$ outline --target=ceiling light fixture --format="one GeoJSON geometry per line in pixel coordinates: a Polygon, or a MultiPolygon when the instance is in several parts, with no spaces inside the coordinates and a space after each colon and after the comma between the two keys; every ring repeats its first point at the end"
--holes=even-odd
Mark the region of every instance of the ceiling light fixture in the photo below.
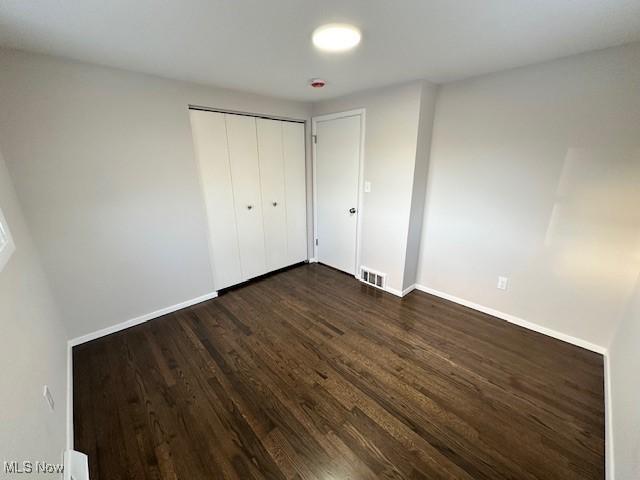
{"type": "Polygon", "coordinates": [[[313,32],[312,39],[313,43],[318,49],[330,52],[340,52],[352,49],[360,43],[361,37],[360,31],[354,26],[346,24],[328,24],[319,27],[313,32]]]}

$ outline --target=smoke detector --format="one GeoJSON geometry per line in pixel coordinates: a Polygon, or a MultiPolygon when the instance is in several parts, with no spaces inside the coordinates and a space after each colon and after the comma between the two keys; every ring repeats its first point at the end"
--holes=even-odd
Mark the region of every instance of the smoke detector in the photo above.
{"type": "Polygon", "coordinates": [[[326,85],[326,81],[322,79],[316,78],[309,80],[309,85],[313,88],[322,88],[326,85]]]}

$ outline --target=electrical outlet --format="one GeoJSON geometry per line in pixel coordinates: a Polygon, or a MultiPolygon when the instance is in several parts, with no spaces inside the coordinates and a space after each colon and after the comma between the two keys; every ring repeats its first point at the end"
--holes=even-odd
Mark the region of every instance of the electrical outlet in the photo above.
{"type": "Polygon", "coordinates": [[[54,411],[55,405],[55,403],[52,395],[47,385],[44,385],[43,395],[46,400],[51,411],[54,411]]]}
{"type": "Polygon", "coordinates": [[[503,290],[507,290],[508,282],[508,278],[503,276],[499,276],[498,279],[497,288],[503,290]]]}

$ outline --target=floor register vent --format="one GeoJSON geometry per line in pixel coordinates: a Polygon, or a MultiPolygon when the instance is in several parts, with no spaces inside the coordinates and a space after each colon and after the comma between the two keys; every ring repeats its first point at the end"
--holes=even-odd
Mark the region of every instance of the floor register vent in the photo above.
{"type": "Polygon", "coordinates": [[[386,278],[386,274],[375,271],[370,269],[366,267],[360,267],[360,280],[365,283],[381,289],[385,289],[386,278]]]}

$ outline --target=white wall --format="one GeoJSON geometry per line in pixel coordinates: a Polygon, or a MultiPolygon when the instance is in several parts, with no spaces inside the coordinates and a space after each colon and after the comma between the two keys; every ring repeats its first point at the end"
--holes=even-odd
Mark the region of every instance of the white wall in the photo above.
{"type": "Polygon", "coordinates": [[[364,178],[372,183],[372,192],[364,194],[362,217],[361,263],[365,266],[386,273],[388,286],[399,291],[403,289],[403,282],[416,154],[423,82],[414,82],[409,84],[373,90],[313,104],[313,116],[362,108],[366,108],[364,178]]]}
{"type": "Polygon", "coordinates": [[[310,107],[305,104],[166,80],[151,76],[31,54],[0,50],[0,139],[15,186],[71,337],[75,337],[212,292],[215,288],[210,269],[203,198],[199,186],[187,107],[191,104],[304,119],[309,117],[310,107]]]}
{"type": "Polygon", "coordinates": [[[609,349],[609,377],[611,392],[611,399],[608,406],[611,407],[615,474],[615,480],[635,480],[640,478],[640,345],[640,276],[634,294],[628,303],[609,349]]]}
{"type": "MultiPolygon", "coordinates": [[[[0,350],[0,364],[2,368],[2,378],[0,382],[0,467],[4,473],[3,461],[44,461],[61,464],[66,437],[66,334],[20,208],[3,157],[0,151],[0,205],[16,245],[16,250],[0,274],[0,335],[3,341],[0,350]],[[56,402],[54,412],[50,412],[42,394],[44,384],[49,386],[56,402]]],[[[24,474],[2,476],[2,478],[25,478],[24,474]]]]}
{"type": "Polygon", "coordinates": [[[444,85],[437,100],[418,282],[431,288],[515,316],[604,347],[608,346],[625,300],[631,293],[640,263],[640,43],[444,85]],[[495,289],[498,275],[506,275],[511,281],[507,292],[495,289]]]}

